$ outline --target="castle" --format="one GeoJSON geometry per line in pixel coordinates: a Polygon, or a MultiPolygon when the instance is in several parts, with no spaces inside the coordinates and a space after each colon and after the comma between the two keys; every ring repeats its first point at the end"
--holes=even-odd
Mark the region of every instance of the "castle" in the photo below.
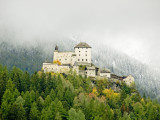
{"type": "Polygon", "coordinates": [[[88,44],[84,42],[80,42],[79,44],[74,47],[74,52],[61,52],[58,50],[58,46],[55,47],[54,55],[53,58],[53,62],[47,62],[43,63],[43,67],[42,68],[45,73],[48,72],[61,73],[65,73],[65,74],[69,73],[70,70],[74,71],[79,75],[85,76],[88,77],[97,78],[95,77],[104,78],[108,78],[108,79],[112,78],[120,80],[124,80],[124,82],[127,81],[125,82],[129,84],[133,82],[134,82],[134,78],[130,75],[130,76],[123,77],[125,76],[118,76],[114,74],[112,74],[109,70],[105,69],[101,69],[95,66],[92,62],[91,57],[92,59],[91,52],[92,47],[88,45],[88,44]]]}

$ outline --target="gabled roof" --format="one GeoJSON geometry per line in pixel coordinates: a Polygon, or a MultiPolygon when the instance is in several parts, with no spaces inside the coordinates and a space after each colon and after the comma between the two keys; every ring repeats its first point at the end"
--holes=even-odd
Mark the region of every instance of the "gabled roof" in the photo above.
{"type": "Polygon", "coordinates": [[[101,69],[100,72],[101,73],[111,73],[109,70],[105,69],[101,69]]]}
{"type": "Polygon", "coordinates": [[[80,42],[79,44],[74,47],[75,48],[90,48],[92,47],[87,44],[88,43],[83,42],[80,42]]]}

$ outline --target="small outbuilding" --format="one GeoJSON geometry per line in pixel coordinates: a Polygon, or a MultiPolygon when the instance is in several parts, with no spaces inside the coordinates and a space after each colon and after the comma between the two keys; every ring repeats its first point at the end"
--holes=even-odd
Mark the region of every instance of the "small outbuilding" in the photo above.
{"type": "Polygon", "coordinates": [[[105,69],[101,69],[100,72],[100,76],[103,77],[111,78],[111,72],[109,70],[105,69]]]}

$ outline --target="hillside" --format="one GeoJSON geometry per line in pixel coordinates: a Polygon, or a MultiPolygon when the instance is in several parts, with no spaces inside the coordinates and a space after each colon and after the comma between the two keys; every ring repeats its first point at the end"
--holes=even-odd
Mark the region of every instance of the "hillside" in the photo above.
{"type": "MultiPolygon", "coordinates": [[[[130,74],[134,76],[136,85],[138,90],[140,91],[141,95],[146,94],[146,96],[150,96],[153,99],[160,99],[160,91],[158,90],[160,87],[160,79],[159,81],[160,76],[158,71],[153,68],[151,68],[144,64],[122,53],[112,49],[106,46],[100,46],[92,45],[94,49],[92,49],[92,55],[93,57],[92,62],[96,65],[102,68],[104,68],[104,67],[108,68],[114,73],[118,75],[128,75],[130,74]]],[[[16,66],[20,68],[25,71],[28,71],[29,73],[33,73],[36,71],[40,70],[42,66],[42,64],[46,59],[46,57],[48,61],[52,61],[53,53],[55,44],[57,44],[59,47],[61,51],[71,51],[73,47],[76,43],[76,41],[66,40],[68,42],[59,41],[54,41],[51,43],[46,43],[42,45],[43,44],[33,45],[35,46],[26,47],[19,45],[11,45],[10,43],[6,42],[1,42],[0,47],[0,63],[7,66],[10,70],[13,66],[16,66]],[[65,43],[68,43],[66,47],[65,43]]]]}
{"type": "Polygon", "coordinates": [[[159,104],[148,99],[146,97],[142,98],[137,91],[134,86],[128,87],[124,84],[117,83],[120,89],[120,92],[116,92],[111,89],[112,83],[105,79],[100,81],[96,81],[96,83],[93,87],[90,78],[84,78],[73,73],[72,72],[68,75],[55,74],[51,73],[47,74],[37,72],[31,75],[29,73],[21,71],[21,70],[15,67],[10,71],[9,71],[4,67],[0,65],[0,119],[17,120],[35,119],[36,120],[53,120],[51,119],[60,120],[117,120],[115,119],[124,120],[139,119],[152,120],[150,119],[158,120],[160,117],[160,106],[159,104]]]}

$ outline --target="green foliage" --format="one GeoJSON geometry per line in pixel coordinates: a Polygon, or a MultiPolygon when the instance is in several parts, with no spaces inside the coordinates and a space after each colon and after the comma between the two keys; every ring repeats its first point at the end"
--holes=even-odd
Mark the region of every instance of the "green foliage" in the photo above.
{"type": "Polygon", "coordinates": [[[85,70],[86,68],[86,66],[84,65],[80,65],[79,68],[79,70],[85,70]]]}
{"type": "Polygon", "coordinates": [[[72,108],[68,111],[69,116],[68,120],[85,120],[85,116],[81,110],[78,110],[76,113],[76,110],[72,108]]]}
{"type": "Polygon", "coordinates": [[[30,120],[53,120],[97,120],[132,120],[159,120],[160,116],[160,106],[157,102],[153,102],[146,97],[142,98],[137,90],[133,87],[129,87],[122,83],[118,83],[121,89],[122,90],[119,92],[114,91],[109,87],[113,86],[111,82],[107,80],[100,80],[95,83],[93,88],[90,78],[84,78],[75,74],[64,75],[58,74],[51,75],[51,73],[47,74],[40,74],[36,72],[31,75],[29,73],[21,71],[21,70],[15,67],[10,71],[9,71],[4,67],[0,65],[0,120],[30,120]]]}
{"type": "Polygon", "coordinates": [[[35,102],[32,103],[34,104],[32,104],[29,116],[30,120],[38,120],[39,118],[39,111],[35,102]]]}
{"type": "Polygon", "coordinates": [[[14,103],[11,107],[10,111],[9,112],[8,119],[11,120],[26,120],[25,111],[24,107],[20,104],[14,103]]]}

